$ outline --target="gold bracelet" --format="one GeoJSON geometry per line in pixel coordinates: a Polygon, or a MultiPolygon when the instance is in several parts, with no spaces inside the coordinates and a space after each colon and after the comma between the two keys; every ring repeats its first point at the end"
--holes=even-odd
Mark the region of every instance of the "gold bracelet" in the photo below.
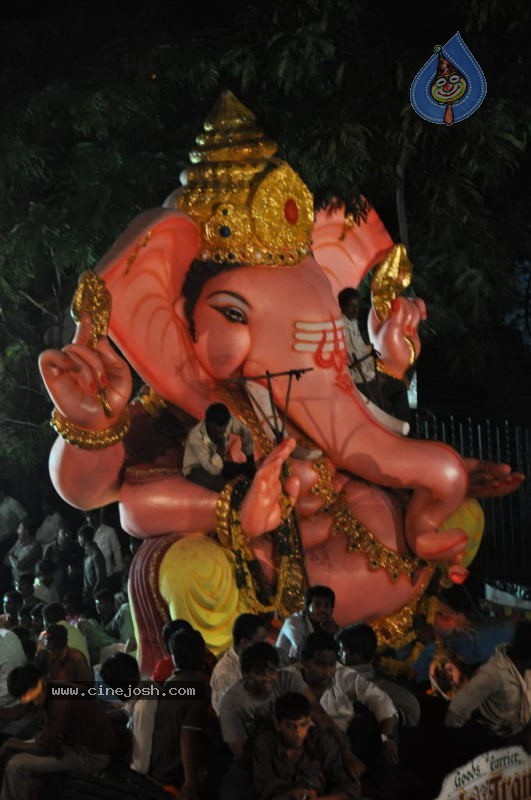
{"type": "Polygon", "coordinates": [[[131,415],[127,406],[115,424],[105,429],[97,431],[81,428],[54,409],[50,422],[51,427],[68,443],[85,450],[95,450],[104,449],[117,443],[127,435],[131,425],[131,415]]]}

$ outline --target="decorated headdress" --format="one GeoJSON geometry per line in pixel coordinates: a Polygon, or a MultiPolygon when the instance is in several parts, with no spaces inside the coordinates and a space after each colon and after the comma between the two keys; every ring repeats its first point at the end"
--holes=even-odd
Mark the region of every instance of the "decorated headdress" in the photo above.
{"type": "Polygon", "coordinates": [[[435,78],[444,77],[446,78],[453,74],[457,72],[454,66],[447,60],[443,54],[442,47],[438,45],[434,48],[434,52],[438,55],[438,59],[437,70],[435,78]]]}
{"type": "Polygon", "coordinates": [[[314,214],[312,193],[286,162],[274,157],[277,143],[267,138],[257,126],[254,115],[230,91],[223,93],[204,123],[204,132],[196,137],[197,148],[190,153],[191,164],[181,175],[182,188],[175,195],[175,206],[193,219],[201,231],[200,259],[255,265],[265,264],[278,266],[298,264],[310,253],[314,214]]]}

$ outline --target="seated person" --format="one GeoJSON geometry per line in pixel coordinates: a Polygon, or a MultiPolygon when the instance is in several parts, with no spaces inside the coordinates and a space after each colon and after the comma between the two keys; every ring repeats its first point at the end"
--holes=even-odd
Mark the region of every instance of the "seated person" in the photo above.
{"type": "Polygon", "coordinates": [[[356,670],[368,681],[372,682],[389,696],[397,709],[400,723],[407,726],[414,726],[419,724],[421,713],[420,705],[416,697],[406,688],[388,679],[376,669],[374,664],[377,647],[377,637],[371,626],[361,623],[344,627],[336,637],[340,647],[340,659],[343,664],[356,670]]]}
{"type": "Polygon", "coordinates": [[[300,665],[294,665],[288,669],[298,672],[322,707],[340,730],[348,735],[353,752],[357,758],[357,774],[360,778],[369,767],[369,777],[390,779],[385,768],[395,766],[399,760],[396,737],[397,713],[392,701],[385,693],[354,670],[336,663],[339,649],[333,636],[323,632],[309,634],[304,646],[300,665]],[[354,704],[362,704],[370,714],[356,716],[354,704]]]}
{"type": "Polygon", "coordinates": [[[38,598],[34,595],[34,576],[32,572],[22,572],[15,581],[15,588],[23,596],[23,602],[21,608],[28,611],[39,602],[38,598]]]}
{"type": "Polygon", "coordinates": [[[86,616],[84,604],[80,595],[67,592],[63,598],[63,602],[68,624],[77,629],[83,637],[86,643],[89,654],[89,664],[94,665],[99,664],[108,657],[118,650],[115,638],[107,633],[97,620],[86,616]]]}
{"type": "MultiPolygon", "coordinates": [[[[339,741],[343,742],[343,738],[339,729],[321,707],[312,692],[297,672],[289,669],[279,669],[279,656],[277,650],[267,642],[257,642],[243,651],[240,660],[242,679],[227,691],[222,698],[220,705],[220,719],[222,736],[236,759],[242,758],[247,740],[252,742],[258,733],[269,726],[273,705],[277,698],[288,691],[294,691],[305,695],[310,703],[312,720],[330,733],[339,741]]],[[[349,763],[353,762],[347,756],[349,763]]],[[[347,755],[344,750],[343,757],[347,755]]]]}
{"type": "MultiPolygon", "coordinates": [[[[168,679],[174,670],[174,662],[169,650],[169,643],[174,633],[180,630],[193,630],[192,626],[187,620],[181,619],[175,619],[165,624],[162,630],[162,634],[165,646],[168,654],[159,660],[154,668],[151,676],[154,681],[161,683],[168,679]]],[[[206,676],[210,676],[216,663],[216,659],[212,652],[205,645],[204,656],[201,668],[201,673],[206,676]]]]}
{"type": "Polygon", "coordinates": [[[67,645],[68,633],[63,625],[51,625],[42,633],[44,649],[38,655],[38,662],[46,671],[47,681],[65,681],[71,683],[87,682],[93,684],[94,675],[84,655],[78,650],[67,645]]]}
{"type": "Polygon", "coordinates": [[[136,650],[136,644],[132,619],[129,604],[128,602],[121,602],[117,609],[114,593],[108,589],[104,589],[96,593],[94,598],[97,616],[106,633],[113,638],[114,642],[123,644],[123,651],[127,652],[136,650]]]}
{"type": "Polygon", "coordinates": [[[466,734],[471,739],[476,739],[482,750],[520,743],[531,753],[531,709],[529,679],[531,667],[531,621],[519,621],[515,627],[512,644],[499,646],[496,652],[478,671],[474,676],[457,691],[451,700],[444,725],[454,728],[466,728],[466,734]]]}
{"type": "Polygon", "coordinates": [[[274,705],[274,730],[265,731],[257,737],[253,749],[253,773],[258,800],[300,800],[313,797],[332,797],[338,800],[360,797],[359,783],[354,782],[345,771],[339,747],[331,736],[317,727],[312,726],[309,700],[303,695],[291,692],[278,697],[274,705]]]}
{"type": "MultiPolygon", "coordinates": [[[[122,708],[128,718],[128,727],[131,733],[131,752],[129,765],[131,769],[142,774],[148,774],[151,759],[152,741],[158,701],[157,697],[145,696],[134,696],[125,703],[122,708]]],[[[140,680],[140,674],[138,664],[135,658],[129,654],[123,653],[115,653],[103,662],[100,673],[101,678],[110,689],[122,688],[124,696],[130,696],[133,689],[137,687],[140,680]]]]}
{"type": "Polygon", "coordinates": [[[13,669],[8,678],[8,690],[25,705],[31,703],[46,713],[46,726],[37,739],[28,741],[10,737],[0,748],[0,756],[10,755],[5,768],[1,794],[2,800],[29,800],[33,795],[31,782],[33,776],[47,773],[75,771],[99,772],[109,764],[109,755],[116,744],[116,738],[111,723],[95,698],[74,693],[60,696],[52,694],[46,678],[34,663],[13,669]]]}
{"type": "MultiPolygon", "coordinates": [[[[68,646],[79,650],[85,657],[88,662],[90,657],[86,640],[81,631],[73,625],[69,624],[66,619],[66,611],[64,606],[60,603],[51,603],[43,607],[42,616],[45,628],[49,628],[52,625],[61,625],[66,628],[68,639],[68,646]]],[[[43,644],[44,632],[40,633],[37,650],[42,648],[43,644]]]]}
{"type": "Polygon", "coordinates": [[[314,586],[309,588],[305,600],[305,608],[286,618],[279,633],[275,646],[291,661],[299,661],[304,643],[308,635],[316,631],[324,631],[334,635],[339,629],[333,618],[333,611],[335,603],[335,594],[331,588],[324,586],[314,586]]]}
{"type": "Polygon", "coordinates": [[[45,604],[59,602],[60,599],[58,590],[54,578],[56,568],[52,560],[47,558],[42,558],[37,564],[35,570],[35,578],[33,592],[38,601],[45,604]]]}
{"type": "Polygon", "coordinates": [[[248,647],[256,642],[263,641],[267,638],[266,622],[262,618],[254,614],[244,613],[237,617],[233,626],[233,645],[221,657],[214,668],[210,681],[212,696],[212,705],[215,711],[219,716],[219,705],[222,697],[229,688],[242,679],[240,663],[240,655],[248,647]]]}
{"type": "Polygon", "coordinates": [[[158,700],[154,727],[156,734],[152,741],[150,776],[162,784],[180,787],[182,796],[196,797],[201,783],[206,779],[205,766],[208,762],[207,735],[210,725],[210,692],[207,679],[200,672],[204,656],[205,643],[199,631],[181,629],[171,636],[169,647],[174,663],[174,672],[164,684],[162,696],[158,700]],[[189,689],[194,689],[194,695],[190,694],[189,689]]]}
{"type": "Polygon", "coordinates": [[[12,629],[18,625],[18,613],[23,604],[24,599],[21,593],[15,590],[8,590],[3,597],[3,613],[0,617],[0,628],[12,629]]]}
{"type": "Polygon", "coordinates": [[[254,459],[254,445],[252,437],[248,429],[230,414],[229,410],[223,403],[215,403],[206,408],[205,419],[191,429],[186,440],[183,459],[183,475],[189,480],[213,491],[220,492],[228,480],[241,474],[252,478],[255,470],[254,459]],[[241,447],[248,463],[236,463],[228,458],[230,448],[232,444],[231,434],[239,436],[241,440],[241,447]]]}
{"type": "Polygon", "coordinates": [[[7,687],[8,677],[11,671],[16,667],[25,665],[27,659],[21,641],[13,631],[6,628],[0,628],[0,710],[17,705],[17,701],[9,692],[7,687]]]}

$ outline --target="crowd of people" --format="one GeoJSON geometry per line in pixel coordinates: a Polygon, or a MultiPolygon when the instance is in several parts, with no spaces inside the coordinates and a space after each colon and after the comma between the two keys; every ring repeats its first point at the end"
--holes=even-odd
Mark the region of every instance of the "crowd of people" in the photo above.
{"type": "Polygon", "coordinates": [[[439,649],[430,669],[431,686],[408,681],[408,674],[392,678],[383,667],[392,661],[381,656],[373,628],[363,623],[339,628],[334,619],[334,592],[327,586],[310,586],[304,607],[275,628],[273,620],[245,612],[234,620],[232,645],[218,660],[209,652],[202,637],[186,620],[170,620],[162,631],[167,653],[156,665],[151,676],[141,676],[135,653],[136,643],[127,599],[122,593],[128,558],[112,528],[101,531],[83,519],[75,537],[58,516],[54,526],[47,516],[46,543],[24,515],[16,523],[16,541],[5,550],[4,561],[11,571],[11,584],[6,587],[0,633],[0,753],[3,772],[1,800],[22,800],[49,796],[51,777],[61,773],[107,776],[126,772],[162,794],[189,800],[301,800],[314,797],[395,800],[434,798],[446,773],[480,752],[508,743],[520,743],[531,750],[531,622],[517,623],[512,643],[499,647],[490,660],[475,672],[439,649]],[[59,695],[52,690],[59,685],[77,691],[59,695]]]}
{"type": "MultiPolygon", "coordinates": [[[[3,484],[0,488],[0,584],[3,594],[3,612],[0,618],[0,767],[3,771],[0,800],[28,800],[61,794],[49,776],[73,772],[106,781],[108,775],[121,774],[125,788],[132,775],[161,796],[195,800],[306,800],[310,798],[388,800],[427,800],[436,797],[445,774],[475,755],[506,743],[520,743],[531,751],[531,622],[518,622],[512,640],[500,646],[485,664],[465,665],[445,647],[434,648],[424,684],[412,681],[412,667],[428,641],[433,645],[451,629],[466,628],[470,622],[447,606],[436,587],[416,616],[413,635],[402,652],[381,652],[374,629],[361,623],[340,628],[334,618],[335,594],[328,586],[309,586],[303,608],[282,621],[245,612],[233,621],[233,644],[217,661],[200,634],[184,619],[169,620],[161,632],[167,650],[149,675],[140,675],[134,627],[127,595],[128,574],[137,540],[120,537],[100,513],[88,512],[72,526],[50,505],[37,526],[3,484]]],[[[215,489],[237,474],[252,477],[255,470],[252,436],[219,402],[206,409],[205,420],[192,428],[185,444],[183,464],[190,481],[215,489]],[[242,452],[238,464],[228,456],[234,433],[241,438],[242,452]]]]}

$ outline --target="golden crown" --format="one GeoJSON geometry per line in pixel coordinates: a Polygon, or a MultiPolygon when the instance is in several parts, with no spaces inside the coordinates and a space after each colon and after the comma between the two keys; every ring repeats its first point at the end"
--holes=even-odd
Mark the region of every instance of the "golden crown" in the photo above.
{"type": "Polygon", "coordinates": [[[256,124],[255,116],[228,90],[222,94],[204,124],[204,132],[196,137],[197,148],[190,153],[191,164],[181,175],[182,189],[176,194],[176,207],[190,216],[200,226],[202,242],[201,259],[245,264],[290,265],[300,263],[310,252],[314,214],[312,193],[287,163],[273,156],[276,151],[276,143],[266,137],[256,124]]]}

